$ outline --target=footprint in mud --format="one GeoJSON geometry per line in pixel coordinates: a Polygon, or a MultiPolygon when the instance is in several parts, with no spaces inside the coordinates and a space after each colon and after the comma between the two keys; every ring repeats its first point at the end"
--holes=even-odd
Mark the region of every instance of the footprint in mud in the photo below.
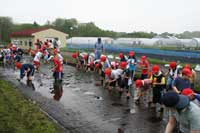
{"type": "Polygon", "coordinates": [[[113,103],[110,105],[120,107],[124,105],[121,103],[113,103]]]}
{"type": "Polygon", "coordinates": [[[127,124],[126,123],[122,123],[121,126],[126,126],[127,124]]]}
{"type": "Polygon", "coordinates": [[[147,119],[149,122],[154,123],[161,122],[162,120],[162,118],[153,116],[151,117],[150,117],[147,119]]]}
{"type": "Polygon", "coordinates": [[[101,100],[99,101],[103,100],[103,98],[99,96],[95,96],[95,100],[101,100]]]}
{"type": "Polygon", "coordinates": [[[95,83],[95,86],[101,86],[101,83],[95,83]]]}
{"type": "Polygon", "coordinates": [[[72,77],[72,75],[67,75],[64,77],[72,77]]]}
{"type": "Polygon", "coordinates": [[[85,81],[85,83],[89,84],[93,82],[91,81],[85,81]]]}
{"type": "Polygon", "coordinates": [[[66,86],[70,84],[71,83],[64,83],[65,86],[66,84],[66,86]]]}

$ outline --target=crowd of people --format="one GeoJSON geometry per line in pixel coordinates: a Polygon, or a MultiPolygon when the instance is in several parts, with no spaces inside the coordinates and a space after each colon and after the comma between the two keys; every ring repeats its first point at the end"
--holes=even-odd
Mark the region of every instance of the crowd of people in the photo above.
{"type": "Polygon", "coordinates": [[[117,91],[121,97],[122,93],[126,93],[126,97],[128,100],[131,96],[131,92],[134,92],[133,97],[136,104],[145,104],[144,100],[150,108],[159,108],[158,111],[163,113],[164,109],[167,114],[168,114],[169,118],[166,128],[166,133],[172,133],[177,125],[181,125],[185,122],[192,133],[200,132],[200,94],[194,92],[194,88],[196,77],[196,73],[189,64],[185,64],[182,68],[178,66],[177,62],[174,61],[169,63],[169,68],[161,68],[159,65],[155,64],[150,65],[145,55],[141,56],[140,60],[137,60],[136,56],[134,51],[130,51],[126,56],[124,53],[119,53],[119,56],[114,59],[106,55],[102,54],[104,49],[100,38],[99,37],[94,49],[94,53],[83,53],[76,52],[71,55],[77,61],[76,68],[85,71],[93,71],[99,74],[101,81],[102,86],[108,90],[108,92],[117,91]],[[135,77],[136,69],[140,76],[135,77]]]}
{"type": "Polygon", "coordinates": [[[23,60],[22,62],[24,52],[20,47],[12,43],[7,46],[0,51],[0,61],[2,65],[6,68],[11,68],[20,70],[20,74],[18,79],[17,79],[20,83],[24,77],[26,77],[27,83],[27,85],[32,87],[35,90],[34,84],[32,83],[35,73],[38,73],[38,75],[42,75],[40,69],[41,63],[43,64],[49,63],[54,64],[51,66],[53,66],[51,70],[53,74],[54,81],[52,93],[55,93],[54,98],[55,100],[59,100],[62,95],[62,88],[63,68],[63,58],[59,51],[60,51],[59,46],[60,45],[52,45],[51,41],[47,40],[43,42],[41,40],[37,39],[34,49],[29,49],[28,52],[32,57],[31,62],[27,62],[23,63],[23,60]]]}
{"type": "MultiPolygon", "coordinates": [[[[150,64],[146,56],[144,55],[138,60],[134,51],[130,51],[127,53],[119,53],[118,57],[114,58],[103,54],[104,48],[100,37],[94,47],[94,53],[76,52],[71,55],[76,61],[76,69],[84,71],[92,71],[99,74],[102,86],[107,89],[109,93],[116,90],[121,98],[124,92],[128,101],[132,96],[136,105],[141,104],[145,104],[149,106],[149,108],[159,108],[159,112],[167,112],[169,119],[166,128],[166,133],[171,133],[178,124],[182,125],[183,121],[187,123],[188,127],[193,133],[200,132],[200,94],[194,92],[195,81],[196,79],[196,74],[189,64],[185,64],[184,68],[179,68],[177,62],[170,62],[168,69],[165,69],[156,64],[150,64]]],[[[32,84],[33,77],[36,72],[40,72],[41,60],[44,64],[52,61],[53,66],[51,70],[54,78],[54,86],[62,84],[63,76],[63,58],[57,45],[52,46],[49,40],[43,42],[38,39],[35,44],[35,50],[29,50],[29,52],[33,57],[33,62],[22,64],[23,50],[16,45],[12,44],[0,51],[0,61],[6,66],[13,66],[20,70],[20,76],[18,80],[21,81],[26,76],[28,85],[32,84]]],[[[62,95],[62,89],[57,90],[52,90],[52,93],[57,93],[54,97],[55,100],[59,100],[62,95]]]]}

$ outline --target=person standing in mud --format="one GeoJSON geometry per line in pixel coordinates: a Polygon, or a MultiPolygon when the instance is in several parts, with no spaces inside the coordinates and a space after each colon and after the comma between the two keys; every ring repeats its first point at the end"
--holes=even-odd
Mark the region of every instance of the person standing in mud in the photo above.
{"type": "Polygon", "coordinates": [[[163,108],[161,104],[161,100],[164,88],[165,88],[165,77],[161,70],[160,71],[160,67],[157,65],[153,65],[152,68],[152,76],[150,78],[152,82],[153,99],[153,105],[152,107],[156,108],[156,104],[159,103],[161,105],[160,112],[163,112],[163,108]]]}
{"type": "Polygon", "coordinates": [[[33,87],[33,89],[35,89],[33,83],[32,85],[32,80],[34,75],[35,69],[34,65],[30,64],[22,64],[19,62],[16,63],[16,68],[19,69],[20,69],[20,78],[17,80],[20,81],[25,77],[23,76],[27,76],[27,85],[33,87]]]}
{"type": "Polygon", "coordinates": [[[149,63],[146,58],[147,57],[143,55],[142,57],[141,55],[141,60],[139,64],[142,70],[141,77],[142,80],[148,78],[148,75],[149,63]]]}
{"type": "Polygon", "coordinates": [[[53,89],[51,93],[54,93],[54,99],[58,101],[59,101],[62,95],[63,91],[62,85],[63,71],[63,67],[61,62],[57,56],[53,57],[50,59],[53,61],[54,65],[54,67],[52,68],[54,80],[53,87],[53,89]]]}
{"type": "Polygon", "coordinates": [[[53,69],[52,67],[53,75],[54,78],[56,83],[58,81],[61,82],[62,82],[63,74],[63,68],[62,64],[59,59],[58,57],[54,57],[50,59],[53,61],[54,65],[53,69]]]}
{"type": "Polygon", "coordinates": [[[167,79],[166,87],[167,91],[170,90],[172,90],[172,84],[176,78],[177,77],[180,75],[180,72],[178,68],[177,67],[177,63],[175,62],[170,62],[169,68],[170,67],[168,72],[166,73],[167,79]]]}
{"type": "Polygon", "coordinates": [[[95,44],[94,48],[95,46],[94,50],[95,56],[95,60],[100,59],[100,57],[103,51],[103,44],[101,38],[99,38],[97,39],[97,43],[95,43],[95,44]]]}

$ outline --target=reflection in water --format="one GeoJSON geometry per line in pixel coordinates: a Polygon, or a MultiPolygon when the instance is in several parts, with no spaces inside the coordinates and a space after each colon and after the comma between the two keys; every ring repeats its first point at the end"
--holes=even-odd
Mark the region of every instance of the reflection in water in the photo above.
{"type": "Polygon", "coordinates": [[[34,91],[35,89],[35,87],[32,81],[33,80],[27,80],[27,86],[31,87],[34,91]]]}
{"type": "Polygon", "coordinates": [[[59,101],[62,96],[63,92],[63,87],[62,80],[56,80],[53,84],[53,89],[51,93],[55,94],[54,95],[53,98],[55,99],[53,100],[59,101]]]}

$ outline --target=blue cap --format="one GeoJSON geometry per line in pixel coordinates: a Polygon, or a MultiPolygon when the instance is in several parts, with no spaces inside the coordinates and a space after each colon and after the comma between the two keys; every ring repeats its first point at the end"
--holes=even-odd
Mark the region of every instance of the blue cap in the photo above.
{"type": "Polygon", "coordinates": [[[167,93],[163,95],[162,99],[162,103],[167,107],[172,107],[178,109],[182,109],[188,106],[190,101],[188,97],[183,95],[180,95],[175,92],[167,92],[167,93]]]}

